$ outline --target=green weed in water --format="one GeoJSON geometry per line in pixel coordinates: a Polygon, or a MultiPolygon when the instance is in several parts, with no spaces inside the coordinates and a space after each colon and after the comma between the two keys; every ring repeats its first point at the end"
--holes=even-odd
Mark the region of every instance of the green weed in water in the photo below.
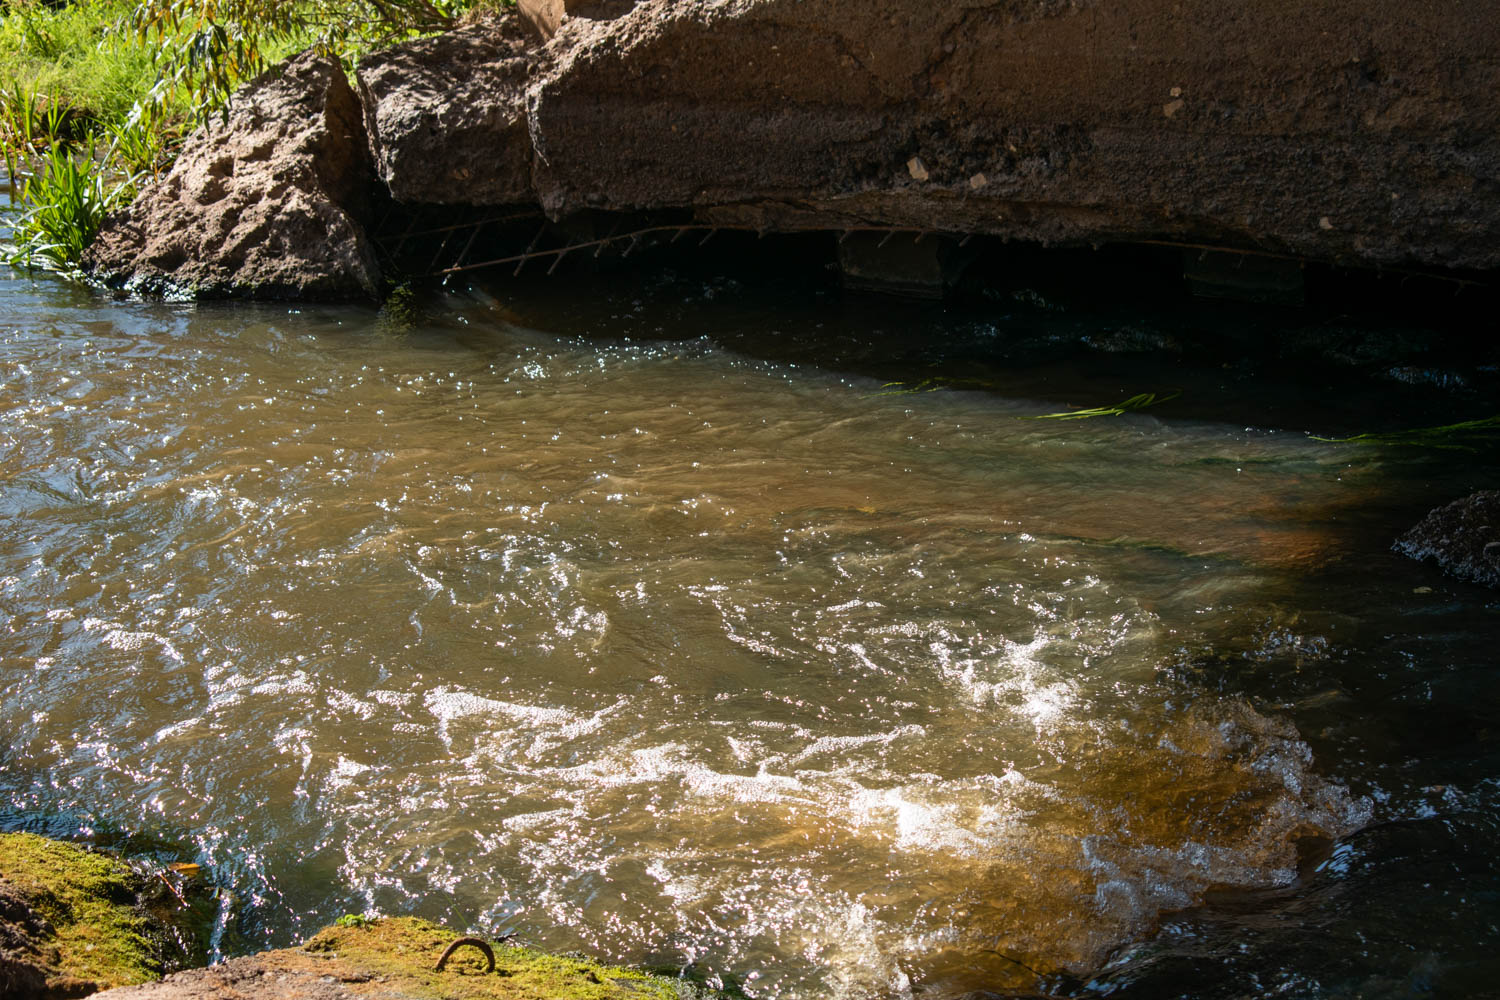
{"type": "Polygon", "coordinates": [[[1337,438],[1308,435],[1313,440],[1328,443],[1354,443],[1387,446],[1424,447],[1460,450],[1471,450],[1473,445],[1465,442],[1465,438],[1493,433],[1500,430],[1500,415],[1438,426],[1390,432],[1372,432],[1337,438]]]}
{"type": "Polygon", "coordinates": [[[23,153],[45,150],[54,145],[71,145],[89,131],[88,119],[65,98],[54,92],[43,94],[19,81],[12,81],[8,87],[0,88],[0,142],[8,150],[23,153]]]}
{"type": "Polygon", "coordinates": [[[938,391],[944,389],[992,389],[996,387],[994,382],[985,380],[932,377],[913,383],[898,381],[885,383],[881,387],[881,391],[869,394],[864,398],[874,398],[882,396],[915,394],[938,391]]]}
{"type": "MultiPolygon", "coordinates": [[[[1046,414],[1025,416],[1018,419],[1053,419],[1062,420],[1083,419],[1102,416],[1115,416],[1167,402],[1180,396],[1181,391],[1174,391],[1166,394],[1140,393],[1114,405],[1046,414]]],[[[915,383],[899,382],[889,382],[882,385],[881,391],[869,394],[866,398],[895,395],[905,395],[932,392],[944,389],[995,389],[997,384],[990,380],[933,377],[915,383]]]]}
{"type": "Polygon", "coordinates": [[[1140,393],[1114,405],[1022,417],[1021,419],[1044,419],[1067,420],[1084,419],[1103,416],[1116,416],[1139,410],[1175,399],[1181,395],[1180,390],[1163,395],[1152,393],[1140,393]]]}

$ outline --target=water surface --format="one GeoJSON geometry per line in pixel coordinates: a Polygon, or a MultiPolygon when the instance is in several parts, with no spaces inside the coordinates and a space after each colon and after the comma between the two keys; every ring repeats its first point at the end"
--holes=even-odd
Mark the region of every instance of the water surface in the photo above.
{"type": "MultiPolygon", "coordinates": [[[[663,965],[761,997],[955,996],[979,988],[1142,989],[1218,962],[1243,985],[1248,920],[1292,920],[1249,974],[1265,992],[1367,990],[1370,982],[1465,982],[1494,936],[1492,901],[1451,902],[1464,936],[1414,924],[1406,901],[1366,906],[1412,869],[1358,830],[1440,820],[1452,859],[1493,842],[1494,735],[1474,729],[1496,632],[1494,598],[1385,551],[1413,512],[1486,484],[1493,453],[1444,454],[1313,441],[1339,404],[1240,380],[1243,372],[1103,354],[1008,362],[1014,342],[1112,335],[1122,324],[1003,305],[976,314],[774,297],[733,283],[664,278],[646,289],[455,291],[413,326],[354,310],[112,304],[54,282],[8,275],[0,337],[0,730],[0,785],[13,827],[60,814],[94,829],[144,830],[185,845],[225,890],[214,946],[224,953],[287,943],[347,911],[411,913],[628,962],[663,965]],[[1030,417],[1176,387],[1183,401],[1124,416],[1071,422],[1030,417]],[[1302,926],[1331,924],[1338,942],[1308,956],[1302,926]],[[1418,942],[1393,972],[1381,934],[1418,942]]],[[[1349,395],[1382,420],[1382,389],[1349,395]]]]}

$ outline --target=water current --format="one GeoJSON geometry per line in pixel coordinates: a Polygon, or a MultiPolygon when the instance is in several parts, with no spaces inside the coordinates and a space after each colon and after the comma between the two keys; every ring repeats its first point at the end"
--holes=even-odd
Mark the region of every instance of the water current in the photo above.
{"type": "Polygon", "coordinates": [[[664,966],[763,998],[957,996],[978,988],[1206,995],[1430,995],[1495,978],[1495,597],[1388,552],[1389,541],[1426,508],[1496,482],[1493,448],[1454,452],[1318,441],[1308,434],[1423,424],[1424,412],[1391,413],[1399,379],[1332,394],[1318,381],[1276,381],[1243,365],[1171,363],[1116,351],[1123,335],[1167,345],[1190,336],[1141,311],[1078,315],[1026,292],[971,309],[855,303],[693,275],[448,292],[415,324],[348,309],[114,303],[51,279],[5,274],[0,286],[0,793],[7,828],[146,832],[205,865],[220,891],[217,954],[287,944],[345,912],[409,913],[625,962],[664,966]],[[1027,418],[1171,388],[1183,396],[1140,412],[1075,421],[1027,418]]]}

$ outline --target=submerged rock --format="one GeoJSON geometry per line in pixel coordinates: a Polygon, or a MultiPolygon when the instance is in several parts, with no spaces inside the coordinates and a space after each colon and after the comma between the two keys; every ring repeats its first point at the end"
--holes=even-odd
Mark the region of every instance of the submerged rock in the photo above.
{"type": "Polygon", "coordinates": [[[237,93],[227,124],[215,120],[191,135],[172,170],[145,189],[128,210],[109,219],[84,258],[84,269],[106,284],[148,294],[172,296],[337,299],[374,298],[379,292],[379,269],[367,229],[372,172],[359,102],[338,64],[308,52],[237,93]]]}
{"type": "Polygon", "coordinates": [[[1500,589],[1500,491],[1482,491],[1433,510],[1393,545],[1395,550],[1418,560],[1432,559],[1446,572],[1461,579],[1500,589]]]}

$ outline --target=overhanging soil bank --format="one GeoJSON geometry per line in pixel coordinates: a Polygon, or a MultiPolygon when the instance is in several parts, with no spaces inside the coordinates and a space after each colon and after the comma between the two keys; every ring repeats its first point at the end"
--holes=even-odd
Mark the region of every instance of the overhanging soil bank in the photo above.
{"type": "Polygon", "coordinates": [[[369,207],[386,194],[399,203],[538,206],[556,221],[587,211],[685,211],[699,221],[769,231],[890,226],[1071,244],[1165,240],[1360,265],[1490,270],[1500,263],[1500,26],[1489,0],[1415,6],[1395,0],[1332,0],[1296,5],[1208,0],[1013,0],[933,4],[919,0],[647,0],[636,3],[525,2],[520,12],[368,57],[355,80],[363,126],[350,120],[337,70],[291,73],[321,88],[311,106],[326,107],[329,141],[272,144],[278,169],[220,168],[202,226],[223,225],[221,202],[255,207],[278,254],[224,256],[225,241],[172,242],[163,232],[197,227],[181,171],[204,171],[202,149],[235,149],[235,134],[200,133],[174,171],[143,195],[132,215],[108,225],[87,266],[110,283],[221,295],[356,297],[370,294],[370,260],[300,246],[307,241],[357,249],[376,222],[369,207]]]}

